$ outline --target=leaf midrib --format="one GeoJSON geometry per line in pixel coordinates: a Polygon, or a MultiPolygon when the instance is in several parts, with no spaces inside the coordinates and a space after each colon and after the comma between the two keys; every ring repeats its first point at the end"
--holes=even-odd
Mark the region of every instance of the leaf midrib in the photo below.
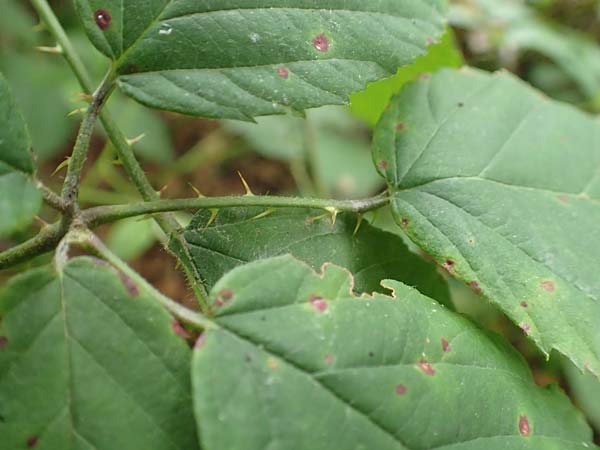
{"type": "MultiPolygon", "coordinates": [[[[582,196],[583,193],[579,193],[560,191],[540,187],[515,184],[478,176],[470,176],[456,176],[437,178],[418,184],[396,188],[391,187],[394,193],[410,192],[411,190],[420,191],[420,189],[438,182],[465,180],[479,181],[493,183],[510,189],[525,190],[547,194],[554,196],[564,196],[575,200],[588,202],[600,205],[600,198],[586,196],[582,196]]],[[[594,175],[594,179],[598,176],[594,175]]]]}

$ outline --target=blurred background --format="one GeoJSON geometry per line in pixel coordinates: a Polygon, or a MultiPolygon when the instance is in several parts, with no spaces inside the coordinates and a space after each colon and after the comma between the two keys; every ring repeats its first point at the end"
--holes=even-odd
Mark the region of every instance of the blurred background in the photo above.
{"type": "MultiPolygon", "coordinates": [[[[370,159],[370,132],[394,92],[423,73],[466,64],[488,70],[507,69],[550,96],[592,113],[600,112],[600,0],[452,0],[449,29],[441,42],[411,66],[401,69],[394,78],[370,85],[366,91],[353,96],[350,107],[326,107],[307,112],[306,118],[285,116],[259,119],[257,124],[228,121],[205,120],[149,110],[116,92],[107,105],[128,138],[134,140],[134,150],[163,198],[190,197],[201,191],[206,197],[245,193],[237,172],[241,173],[256,194],[304,195],[345,199],[372,196],[385,187],[370,159]]],[[[81,116],[78,110],[86,105],[76,80],[61,56],[35,48],[55,45],[25,0],[0,0],[0,70],[8,80],[27,121],[40,168],[38,177],[58,191],[65,175],[64,160],[70,154],[81,116]]],[[[522,338],[523,334],[491,306],[482,302],[463,286],[449,279],[452,296],[458,310],[483,325],[505,335],[527,359],[540,386],[559,382],[599,431],[600,427],[600,382],[583,375],[553,355],[549,361],[522,338]]],[[[164,237],[152,220],[134,218],[98,230],[111,249],[128,261],[165,294],[193,305],[185,281],[161,243],[164,237]]],[[[140,199],[121,168],[114,151],[99,126],[94,138],[81,190],[81,206],[126,203],[140,199]]],[[[88,41],[69,0],[49,1],[98,84],[108,67],[107,61],[88,41]]],[[[44,221],[55,221],[54,212],[44,209],[37,221],[15,232],[10,238],[0,241],[1,250],[33,236],[44,221]]],[[[378,227],[399,234],[385,210],[370,219],[378,227]]],[[[181,224],[186,224],[192,216],[180,213],[181,224]]],[[[47,255],[27,264],[33,265],[48,261],[47,255]]],[[[0,286],[11,273],[0,274],[0,286]]]]}

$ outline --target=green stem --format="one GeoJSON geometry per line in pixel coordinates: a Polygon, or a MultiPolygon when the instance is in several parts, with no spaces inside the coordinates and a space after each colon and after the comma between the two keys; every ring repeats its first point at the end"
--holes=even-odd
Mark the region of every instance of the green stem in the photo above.
{"type": "Polygon", "coordinates": [[[82,220],[91,227],[131,217],[150,214],[172,211],[208,209],[233,207],[298,208],[310,208],[326,210],[332,213],[343,212],[363,213],[381,207],[388,203],[388,199],[384,194],[373,198],[362,200],[348,200],[344,201],[324,199],[277,197],[267,196],[207,197],[188,199],[162,200],[158,201],[109,206],[101,206],[88,209],[82,212],[82,220]]]}
{"type": "Polygon", "coordinates": [[[53,250],[64,236],[67,231],[62,221],[61,221],[45,227],[33,238],[4,252],[0,253],[0,270],[5,269],[26,261],[34,257],[53,250]]]}
{"type": "Polygon", "coordinates": [[[69,161],[67,174],[63,186],[62,197],[67,206],[67,215],[73,216],[77,208],[77,204],[81,175],[87,156],[94,127],[100,111],[104,103],[114,88],[113,75],[109,73],[93,96],[92,101],[87,110],[81,125],[73,151],[69,161]]]}
{"type": "Polygon", "coordinates": [[[63,212],[67,212],[67,206],[65,202],[61,197],[39,180],[35,180],[35,184],[37,189],[41,192],[43,200],[46,204],[59,211],[63,212]]]}
{"type": "MultiPolygon", "coordinates": [[[[107,134],[114,146],[126,172],[145,201],[159,200],[159,196],[152,186],[135,157],[133,151],[109,112],[105,109],[100,114],[100,118],[107,134]]],[[[73,71],[85,93],[90,94],[93,89],[90,77],[86,69],[57,18],[46,0],[31,0],[33,5],[51,33],[63,50],[63,54],[73,71]]],[[[192,262],[191,256],[187,251],[179,232],[180,226],[176,219],[170,215],[162,215],[154,218],[166,234],[171,237],[174,248],[173,252],[182,264],[191,286],[203,309],[207,307],[207,293],[200,276],[192,262]]]]}
{"type": "Polygon", "coordinates": [[[217,328],[216,324],[203,315],[188,309],[164,295],[150,284],[145,279],[129,266],[109,249],[104,244],[99,238],[89,231],[78,231],[76,240],[85,245],[86,244],[92,247],[98,255],[106,260],[132,280],[144,291],[168,310],[176,317],[185,322],[203,329],[217,328]]]}

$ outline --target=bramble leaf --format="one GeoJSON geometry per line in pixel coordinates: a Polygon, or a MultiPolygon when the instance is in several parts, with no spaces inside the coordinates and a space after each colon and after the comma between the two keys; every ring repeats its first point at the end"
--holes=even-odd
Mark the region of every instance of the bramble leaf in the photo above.
{"type": "Polygon", "coordinates": [[[551,101],[508,74],[500,73],[492,75],[472,70],[441,72],[431,78],[407,86],[381,120],[376,131],[374,155],[378,167],[389,183],[395,217],[408,236],[439,263],[447,265],[452,273],[499,306],[545,353],[555,349],[569,358],[581,369],[586,368],[600,376],[600,279],[597,271],[600,257],[600,127],[595,119],[571,107],[551,101]]]}
{"type": "Polygon", "coordinates": [[[30,151],[31,143],[25,122],[10,91],[8,84],[0,73],[0,193],[0,237],[5,237],[29,224],[41,207],[41,195],[28,179],[35,169],[30,151]]]}
{"type": "Polygon", "coordinates": [[[59,273],[50,268],[43,268],[25,273],[10,281],[0,296],[0,433],[3,449],[42,448],[68,450],[93,448],[98,450],[127,449],[163,450],[170,449],[188,450],[198,448],[191,409],[188,346],[173,330],[171,316],[155,303],[130,279],[98,260],[79,258],[72,261],[59,273]]]}
{"type": "Polygon", "coordinates": [[[323,105],[347,103],[349,94],[363,89],[366,83],[393,75],[399,67],[409,64],[440,38],[444,29],[445,0],[384,0],[376,2],[332,0],[213,0],[200,2],[193,0],[153,0],[140,3],[117,0],[75,0],[89,37],[98,49],[114,61],[119,75],[119,83],[124,92],[148,106],[207,117],[249,120],[256,116],[286,113],[289,109],[298,111],[323,105]]]}
{"type": "Polygon", "coordinates": [[[591,432],[581,415],[557,388],[543,389],[536,386],[521,356],[498,337],[491,337],[465,319],[399,282],[385,281],[385,285],[394,291],[394,297],[382,296],[356,298],[350,292],[352,281],[347,271],[328,265],[321,276],[290,256],[260,261],[235,269],[218,282],[210,295],[218,328],[207,330],[197,343],[192,362],[192,385],[202,447],[206,450],[234,449],[255,450],[407,449],[468,450],[569,450],[593,448],[591,432]]]}
{"type": "Polygon", "coordinates": [[[350,214],[339,214],[333,226],[329,218],[323,218],[321,210],[299,209],[281,209],[259,219],[252,219],[265,211],[259,208],[220,210],[214,221],[207,227],[211,214],[207,211],[199,211],[183,235],[199,272],[205,276],[207,285],[211,287],[227,272],[240,265],[256,260],[290,253],[316,270],[326,263],[334,263],[355,273],[355,288],[357,292],[382,291],[380,280],[393,278],[416,287],[422,292],[445,304],[450,305],[448,286],[433,266],[410,252],[400,237],[380,230],[363,221],[357,230],[357,216],[350,214]]]}

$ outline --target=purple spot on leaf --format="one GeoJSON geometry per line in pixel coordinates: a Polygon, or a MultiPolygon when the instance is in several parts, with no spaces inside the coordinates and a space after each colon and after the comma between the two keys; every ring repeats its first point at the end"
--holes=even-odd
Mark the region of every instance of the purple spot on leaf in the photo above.
{"type": "Polygon", "coordinates": [[[103,9],[99,9],[94,12],[94,18],[97,25],[103,31],[110,27],[112,20],[111,16],[109,12],[103,9]]]}

